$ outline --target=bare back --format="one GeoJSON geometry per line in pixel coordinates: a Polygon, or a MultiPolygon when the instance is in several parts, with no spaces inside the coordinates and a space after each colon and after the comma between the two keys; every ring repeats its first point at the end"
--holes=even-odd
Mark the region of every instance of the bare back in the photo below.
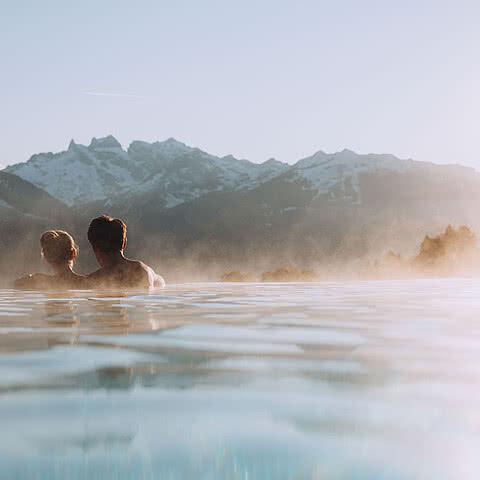
{"type": "Polygon", "coordinates": [[[116,288],[147,288],[155,286],[155,275],[152,269],[140,261],[123,258],[125,259],[109,267],[102,268],[87,276],[88,281],[95,287],[116,288]]]}
{"type": "Polygon", "coordinates": [[[21,289],[37,290],[54,289],[81,289],[87,287],[86,277],[77,274],[73,272],[68,275],[48,275],[40,273],[31,274],[14,281],[14,288],[21,289]]]}

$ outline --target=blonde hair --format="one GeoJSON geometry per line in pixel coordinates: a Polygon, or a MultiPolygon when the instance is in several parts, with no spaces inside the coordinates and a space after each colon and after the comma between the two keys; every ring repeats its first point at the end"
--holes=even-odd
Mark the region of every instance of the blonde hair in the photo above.
{"type": "Polygon", "coordinates": [[[62,230],[50,230],[43,233],[40,240],[42,256],[48,263],[60,265],[65,263],[69,263],[73,264],[74,259],[78,251],[78,248],[71,235],[62,230]]]}

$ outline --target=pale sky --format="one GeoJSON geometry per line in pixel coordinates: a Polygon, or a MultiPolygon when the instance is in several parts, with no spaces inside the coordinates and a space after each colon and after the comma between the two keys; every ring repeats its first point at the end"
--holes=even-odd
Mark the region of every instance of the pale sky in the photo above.
{"type": "Polygon", "coordinates": [[[113,134],[126,148],[132,140],[156,141],[173,137],[217,155],[232,154],[258,163],[272,157],[291,163],[320,150],[331,152],[348,148],[361,153],[392,153],[400,157],[443,163],[460,163],[480,169],[480,1],[476,1],[249,0],[180,0],[128,1],[14,0],[2,2],[0,21],[0,166],[25,161],[34,153],[66,150],[70,139],[86,144],[93,138],[113,134]]]}

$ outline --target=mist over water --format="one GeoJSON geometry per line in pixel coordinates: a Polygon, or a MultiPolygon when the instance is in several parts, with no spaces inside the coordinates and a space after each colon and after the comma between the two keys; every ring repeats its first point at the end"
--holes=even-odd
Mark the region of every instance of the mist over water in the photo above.
{"type": "Polygon", "coordinates": [[[0,438],[0,466],[4,478],[191,478],[262,479],[313,478],[476,479],[480,466],[476,449],[480,424],[478,412],[479,382],[477,324],[480,283],[477,279],[452,279],[394,281],[238,284],[219,283],[172,285],[151,293],[110,291],[33,292],[0,291],[0,416],[8,435],[0,438]]]}
{"type": "MultiPolygon", "coordinates": [[[[175,235],[146,234],[134,225],[128,231],[129,240],[125,253],[128,257],[139,259],[149,264],[170,283],[213,281],[311,281],[446,277],[451,276],[480,276],[480,250],[475,230],[465,225],[458,226],[454,224],[434,229],[420,229],[414,234],[406,227],[401,241],[388,232],[374,234],[376,240],[363,250],[360,241],[346,241],[332,251],[323,246],[321,240],[291,235],[277,239],[277,243],[266,244],[253,238],[251,245],[227,245],[222,240],[200,241],[184,247],[175,235]]],[[[51,274],[50,268],[41,257],[39,238],[46,229],[59,226],[53,223],[44,223],[32,230],[27,224],[17,240],[14,232],[2,240],[7,244],[0,254],[0,265],[5,273],[0,280],[0,286],[10,287],[14,279],[29,273],[40,272],[51,274]]],[[[87,223],[68,227],[80,249],[74,268],[78,273],[89,274],[100,267],[86,238],[87,223]]]]}

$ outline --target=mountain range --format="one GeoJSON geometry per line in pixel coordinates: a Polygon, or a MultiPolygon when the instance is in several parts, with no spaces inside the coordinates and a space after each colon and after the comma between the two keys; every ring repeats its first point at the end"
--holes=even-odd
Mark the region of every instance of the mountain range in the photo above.
{"type": "MultiPolygon", "coordinates": [[[[14,218],[43,227],[68,225],[75,232],[83,232],[91,217],[104,213],[120,216],[128,222],[134,253],[176,270],[184,259],[211,266],[220,262],[225,269],[251,264],[294,261],[301,264],[322,263],[327,257],[336,264],[380,253],[386,248],[407,249],[426,233],[435,233],[449,223],[458,224],[467,223],[475,229],[480,226],[477,210],[480,198],[480,173],[468,167],[401,160],[390,154],[359,155],[348,149],[331,154],[320,151],[291,165],[271,159],[261,164],[236,159],[232,156],[218,157],[173,139],[151,143],[134,140],[125,151],[113,136],[92,139],[88,147],[71,141],[66,152],[34,154],[27,162],[9,166],[0,173],[0,229],[5,229],[14,218]]],[[[23,234],[34,231],[25,227],[23,234]]]]}
{"type": "Polygon", "coordinates": [[[67,150],[56,154],[48,153],[33,155],[28,162],[7,167],[5,171],[16,175],[30,182],[71,207],[95,202],[104,201],[107,206],[125,202],[125,197],[138,199],[143,196],[154,194],[158,207],[169,208],[194,199],[213,191],[224,191],[242,188],[251,189],[289,169],[288,165],[272,159],[261,164],[236,159],[232,156],[218,157],[188,146],[171,138],[163,142],[150,143],[139,141],[132,142],[127,150],[123,150],[118,141],[112,136],[99,139],[93,138],[89,146],[78,145],[72,139],[67,150]]]}

